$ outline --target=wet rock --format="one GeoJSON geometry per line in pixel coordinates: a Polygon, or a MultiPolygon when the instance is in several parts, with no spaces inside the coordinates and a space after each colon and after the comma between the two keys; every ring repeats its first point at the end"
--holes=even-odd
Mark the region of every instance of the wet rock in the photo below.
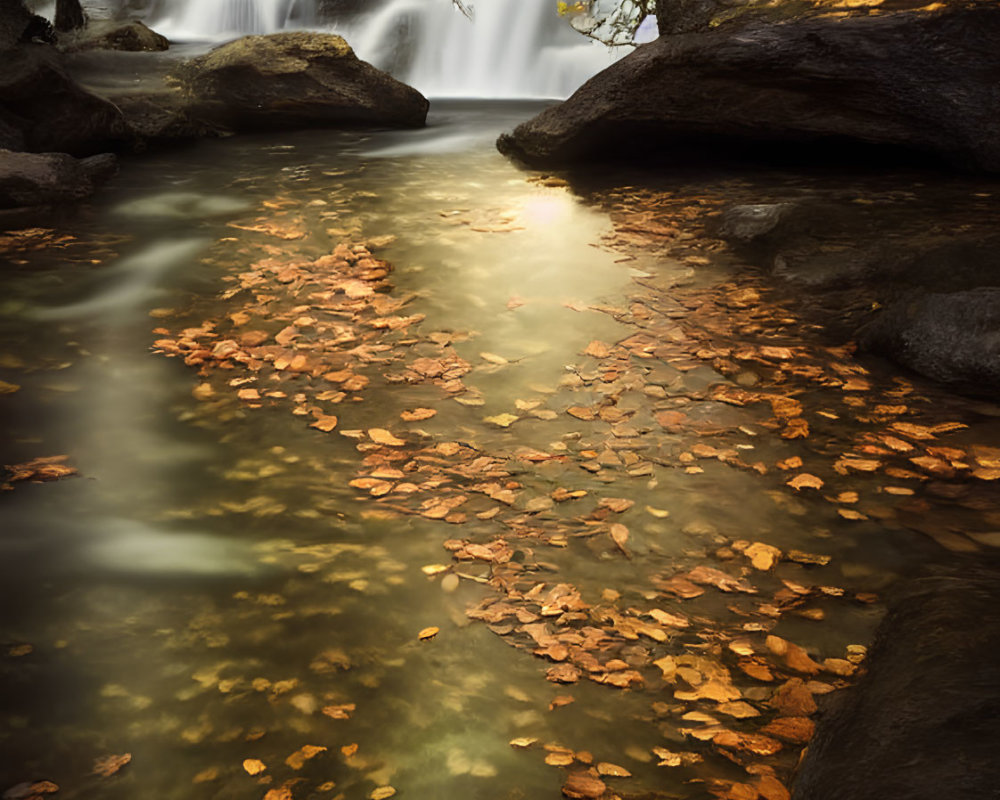
{"type": "Polygon", "coordinates": [[[337,35],[299,32],[259,36],[248,36],[224,45],[183,65],[177,73],[195,116],[237,131],[311,126],[378,125],[417,127],[424,124],[429,103],[420,93],[357,58],[347,43],[337,35]]]}
{"type": "Polygon", "coordinates": [[[131,140],[132,136],[119,109],[111,103],[85,90],[66,73],[59,62],[58,54],[48,47],[25,45],[4,53],[0,81],[0,134],[5,126],[16,134],[4,136],[6,143],[34,152],[63,152],[78,156],[86,156],[117,149],[131,140]]]}
{"type": "Polygon", "coordinates": [[[80,160],[61,153],[50,153],[38,154],[0,150],[0,209],[45,206],[77,201],[91,195],[97,185],[114,175],[117,170],[117,160],[112,154],[105,154],[80,160]]]}
{"type": "Polygon", "coordinates": [[[92,22],[72,41],[67,43],[66,49],[70,51],[99,50],[113,50],[135,52],[147,52],[164,51],[169,48],[169,42],[167,38],[152,30],[139,20],[124,22],[92,22]]]}
{"type": "Polygon", "coordinates": [[[903,13],[841,19],[809,18],[774,24],[757,22],[737,28],[668,36],[643,46],[586,83],[570,99],[541,113],[498,140],[499,149],[534,166],[549,166],[602,157],[643,157],[699,148],[715,161],[739,145],[751,156],[784,157],[795,150],[815,161],[862,146],[880,145],[932,154],[969,168],[1000,171],[1000,102],[994,90],[1000,55],[994,44],[1000,34],[1000,7],[973,8],[945,8],[933,13],[903,13]]]}
{"type": "Polygon", "coordinates": [[[13,47],[23,40],[23,35],[33,16],[20,0],[0,0],[0,52],[13,47]]]}
{"type": "Polygon", "coordinates": [[[970,291],[919,294],[898,300],[864,326],[858,333],[859,344],[866,349],[889,357],[917,372],[965,393],[996,397],[1000,387],[1000,288],[986,287],[970,291]]]}
{"type": "Polygon", "coordinates": [[[1000,571],[994,559],[985,563],[982,558],[913,581],[897,595],[879,629],[866,662],[867,673],[854,687],[839,694],[839,701],[822,718],[793,788],[793,800],[884,800],[889,797],[916,800],[994,797],[1000,782],[1000,759],[996,759],[996,744],[1000,737],[1000,668],[995,657],[1000,645],[1000,626],[995,621],[1000,598],[1000,571]]]}

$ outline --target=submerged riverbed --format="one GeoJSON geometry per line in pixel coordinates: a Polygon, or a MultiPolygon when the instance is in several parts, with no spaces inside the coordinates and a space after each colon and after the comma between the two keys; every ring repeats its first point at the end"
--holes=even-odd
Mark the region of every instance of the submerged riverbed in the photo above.
{"type": "MultiPolygon", "coordinates": [[[[654,186],[635,175],[601,173],[598,186],[520,170],[493,150],[494,136],[539,110],[538,104],[435,104],[426,131],[310,132],[236,138],[133,158],[93,204],[59,226],[6,236],[0,350],[3,464],[30,465],[1,497],[0,788],[51,780],[64,798],[263,798],[533,798],[571,796],[781,798],[821,706],[851,681],[894,581],[923,564],[997,545],[1000,407],[953,397],[845,346],[704,233],[705,217],[723,203],[835,182],[864,201],[929,190],[924,175],[861,177],[721,172],[673,174],[654,186]],[[54,455],[78,474],[34,483],[54,455]]],[[[985,187],[955,179],[938,196],[973,196],[985,187]]]]}

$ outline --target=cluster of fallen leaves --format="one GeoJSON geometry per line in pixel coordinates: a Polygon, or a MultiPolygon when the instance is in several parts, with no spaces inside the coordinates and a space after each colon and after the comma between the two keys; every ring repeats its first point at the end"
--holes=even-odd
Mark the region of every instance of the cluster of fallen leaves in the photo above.
{"type": "MultiPolygon", "coordinates": [[[[546,550],[573,548],[625,559],[632,557],[632,527],[642,519],[667,519],[669,509],[635,504],[627,482],[648,480],[663,468],[698,476],[712,463],[748,472],[788,496],[819,493],[843,520],[893,523],[909,514],[927,517],[922,488],[956,499],[966,491],[987,515],[996,511],[974,489],[1000,478],[996,449],[939,442],[967,424],[937,421],[942,412],[909,381],[875,382],[846,347],[830,347],[754,278],[670,288],[640,277],[627,308],[594,307],[635,328],[619,342],[592,341],[558,385],[581,399],[567,404],[527,399],[483,422],[506,430],[522,419],[570,421],[580,429],[543,450],[517,445],[489,450],[462,439],[435,438],[416,426],[440,413],[437,408],[413,407],[379,425],[345,429],[341,419],[374,381],[382,392],[394,385],[437,387],[441,397],[475,407],[483,402],[462,380],[474,368],[451,347],[463,335],[424,331],[424,315],[402,313],[413,297],[393,297],[389,265],[373,256],[370,242],[341,243],[328,253],[299,254],[287,245],[304,235],[294,222],[261,218],[236,228],[287,243],[255,245],[262,256],[225,277],[233,312],[176,330],[158,327],[155,349],[197,368],[203,380],[193,393],[205,403],[228,403],[234,395],[245,408],[286,407],[318,432],[336,432],[355,443],[359,469],[350,486],[381,515],[410,514],[456,526],[473,523],[493,533],[450,537],[444,544],[453,562],[424,567],[429,580],[477,582],[495,593],[468,611],[507,643],[540,659],[545,679],[565,687],[587,680],[612,690],[649,693],[649,712],[666,736],[648,755],[720,799],[788,798],[787,779],[814,730],[817,699],[845,685],[865,658],[862,644],[837,654],[812,652],[771,632],[786,615],[820,622],[832,603],[876,603],[877,596],[801,578],[831,562],[830,557],[746,539],[713,540],[713,550],[677,560],[670,569],[637,569],[628,602],[613,588],[592,597],[567,580],[551,580],[546,550]],[[719,378],[698,390],[684,384],[685,374],[709,366],[719,378]],[[743,779],[730,779],[727,764],[742,768],[743,779]],[[855,437],[844,447],[844,423],[855,437]],[[740,409],[735,421],[723,409],[740,409]]],[[[629,254],[645,248],[667,253],[694,268],[708,265],[714,247],[690,232],[705,218],[706,204],[612,192],[614,233],[608,244],[629,254]]],[[[629,779],[629,769],[566,746],[525,736],[510,742],[567,771],[562,792],[570,798],[611,797],[608,779],[629,779]]],[[[293,770],[327,748],[310,744],[285,760],[293,770]]],[[[267,800],[291,799],[296,779],[268,790],[267,800]]],[[[354,706],[336,704],[322,710],[334,720],[349,716],[354,706]]],[[[265,763],[251,758],[243,766],[250,775],[265,775],[265,763]]],[[[507,358],[483,352],[483,364],[504,369],[507,358]]],[[[554,698],[550,711],[575,702],[571,694],[554,698]]],[[[428,643],[440,630],[428,626],[415,635],[428,643]]],[[[396,790],[384,785],[371,795],[388,798],[396,790]]]]}

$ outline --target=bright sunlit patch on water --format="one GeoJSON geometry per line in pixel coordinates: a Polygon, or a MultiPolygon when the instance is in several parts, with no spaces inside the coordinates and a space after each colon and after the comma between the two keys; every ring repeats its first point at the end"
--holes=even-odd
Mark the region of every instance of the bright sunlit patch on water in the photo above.
{"type": "Polygon", "coordinates": [[[550,195],[532,196],[526,199],[523,204],[525,218],[533,223],[544,225],[552,225],[565,221],[571,212],[572,200],[564,193],[550,195]]]}
{"type": "Polygon", "coordinates": [[[164,217],[178,219],[194,219],[231,214],[246,210],[251,205],[245,200],[231,197],[190,192],[169,192],[129,201],[114,207],[114,213],[125,217],[148,218],[164,217]]]}

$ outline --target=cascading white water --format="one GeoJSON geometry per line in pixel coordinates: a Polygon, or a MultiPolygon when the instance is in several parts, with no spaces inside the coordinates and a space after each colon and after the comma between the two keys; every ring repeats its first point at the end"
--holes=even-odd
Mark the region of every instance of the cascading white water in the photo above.
{"type": "Polygon", "coordinates": [[[156,29],[173,40],[186,41],[217,40],[247,34],[273,33],[285,28],[297,6],[307,5],[296,0],[178,0],[167,4],[167,11],[155,20],[156,29]]]}
{"type": "Polygon", "coordinates": [[[474,20],[467,19],[450,0],[392,0],[386,6],[343,28],[343,33],[361,58],[392,72],[430,97],[484,97],[497,98],[538,97],[555,98],[568,96],[587,79],[625,54],[631,48],[612,50],[598,43],[586,40],[557,18],[555,0],[476,0],[474,20]]]}
{"type": "MultiPolygon", "coordinates": [[[[384,0],[372,10],[330,27],[352,45],[359,57],[387,71],[431,97],[520,98],[560,98],[568,96],[587,79],[628,52],[632,48],[610,48],[582,37],[557,17],[555,0],[475,0],[474,21],[467,18],[451,0],[384,0]]],[[[270,33],[290,27],[313,27],[315,0],[168,0],[165,11],[151,21],[152,26],[174,40],[220,40],[248,33],[270,33]]]]}

